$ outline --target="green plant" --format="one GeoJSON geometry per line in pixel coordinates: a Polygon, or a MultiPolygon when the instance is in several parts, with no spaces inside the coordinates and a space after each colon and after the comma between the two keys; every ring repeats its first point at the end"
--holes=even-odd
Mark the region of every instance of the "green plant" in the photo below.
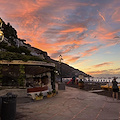
{"type": "Polygon", "coordinates": [[[43,92],[42,94],[40,91],[39,96],[43,96],[43,92]]]}
{"type": "Polygon", "coordinates": [[[10,52],[6,52],[0,51],[0,60],[6,60],[10,61],[15,60],[22,60],[26,62],[29,60],[36,61],[44,61],[42,59],[36,56],[25,55],[19,54],[21,53],[10,52]]]}
{"type": "Polygon", "coordinates": [[[46,93],[49,95],[53,93],[50,91],[46,93]]]}
{"type": "Polygon", "coordinates": [[[26,68],[22,65],[20,65],[19,71],[19,75],[18,82],[19,86],[24,86],[25,78],[25,70],[24,69],[26,68]]]}
{"type": "Polygon", "coordinates": [[[81,80],[77,83],[83,83],[85,82],[81,80]]]}
{"type": "Polygon", "coordinates": [[[53,90],[52,93],[56,93],[56,90],[53,90]]]}
{"type": "Polygon", "coordinates": [[[3,48],[5,49],[6,46],[8,46],[8,43],[5,43],[3,40],[0,44],[0,49],[3,48]]]}
{"type": "Polygon", "coordinates": [[[28,50],[25,46],[21,46],[20,45],[19,50],[21,54],[22,52],[26,54],[26,55],[30,55],[30,50],[28,50]]]}

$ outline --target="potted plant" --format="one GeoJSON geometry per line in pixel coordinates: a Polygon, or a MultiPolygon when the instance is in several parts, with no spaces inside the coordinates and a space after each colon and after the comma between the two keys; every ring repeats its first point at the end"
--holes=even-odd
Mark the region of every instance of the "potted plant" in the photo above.
{"type": "Polygon", "coordinates": [[[78,83],[78,85],[80,89],[83,88],[84,88],[84,81],[81,79],[78,83]]]}
{"type": "Polygon", "coordinates": [[[50,91],[48,92],[47,93],[47,97],[49,98],[53,96],[51,95],[53,95],[51,91],[50,91]]]}
{"type": "Polygon", "coordinates": [[[52,93],[53,96],[57,95],[56,94],[56,90],[53,90],[52,93]]]}
{"type": "Polygon", "coordinates": [[[41,91],[39,95],[40,99],[43,99],[43,93],[41,91]]]}
{"type": "Polygon", "coordinates": [[[43,93],[40,92],[39,95],[36,95],[36,100],[40,100],[43,99],[43,93]]]}

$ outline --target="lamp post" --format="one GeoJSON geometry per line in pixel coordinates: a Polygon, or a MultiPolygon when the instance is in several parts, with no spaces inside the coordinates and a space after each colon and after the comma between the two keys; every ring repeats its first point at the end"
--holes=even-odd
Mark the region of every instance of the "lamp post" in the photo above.
{"type": "Polygon", "coordinates": [[[62,83],[62,61],[63,59],[61,54],[59,57],[60,69],[60,77],[62,83]]]}
{"type": "Polygon", "coordinates": [[[2,25],[3,23],[0,17],[0,42],[2,42],[4,38],[4,34],[2,30],[2,25]]]}
{"type": "Polygon", "coordinates": [[[58,84],[58,90],[65,90],[65,84],[62,80],[62,61],[63,59],[61,54],[59,57],[60,70],[60,82],[58,84]]]}

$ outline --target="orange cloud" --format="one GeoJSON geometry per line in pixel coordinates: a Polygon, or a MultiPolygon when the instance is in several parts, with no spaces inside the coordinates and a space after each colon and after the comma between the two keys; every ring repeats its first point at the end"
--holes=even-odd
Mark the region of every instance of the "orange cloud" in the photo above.
{"type": "Polygon", "coordinates": [[[93,75],[106,74],[120,74],[120,68],[115,68],[117,69],[112,69],[104,70],[100,70],[96,71],[98,70],[94,71],[91,71],[87,72],[88,74],[93,75]]]}
{"type": "Polygon", "coordinates": [[[89,71],[91,72],[86,72],[91,75],[100,74],[104,74],[104,71],[89,71]]]}
{"type": "Polygon", "coordinates": [[[76,62],[80,57],[78,56],[69,56],[69,59],[67,55],[67,59],[65,55],[66,60],[66,64],[67,62],[68,64],[76,62]]]}
{"type": "Polygon", "coordinates": [[[105,19],[103,15],[101,14],[102,13],[97,10],[99,14],[99,15],[103,20],[104,22],[105,20],[105,19]]]}
{"type": "Polygon", "coordinates": [[[80,33],[84,31],[84,30],[88,30],[85,28],[71,28],[71,29],[60,31],[63,32],[67,32],[65,33],[70,32],[80,32],[80,33]]]}
{"type": "Polygon", "coordinates": [[[95,67],[99,67],[108,66],[114,63],[110,62],[105,62],[103,63],[92,66],[95,67]]]}
{"type": "Polygon", "coordinates": [[[117,35],[118,32],[120,32],[120,29],[111,30],[113,29],[109,26],[104,25],[106,26],[100,26],[100,24],[96,29],[96,31],[91,31],[91,35],[90,33],[91,38],[96,40],[96,42],[98,42],[107,45],[105,46],[110,46],[118,44],[120,41],[117,40],[119,39],[114,39],[117,35]]]}
{"type": "Polygon", "coordinates": [[[117,22],[120,22],[120,17],[119,12],[120,14],[120,8],[116,8],[115,11],[112,16],[112,19],[117,22]]]}
{"type": "Polygon", "coordinates": [[[99,49],[100,48],[95,46],[87,50],[83,53],[82,54],[81,58],[82,57],[93,55],[91,54],[99,49]]]}

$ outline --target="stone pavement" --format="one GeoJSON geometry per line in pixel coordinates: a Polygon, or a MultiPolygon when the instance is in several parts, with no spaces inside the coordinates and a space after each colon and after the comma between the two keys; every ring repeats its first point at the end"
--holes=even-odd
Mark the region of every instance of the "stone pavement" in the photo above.
{"type": "Polygon", "coordinates": [[[94,93],[92,93],[75,88],[69,87],[66,86],[66,90],[64,91],[62,90],[57,92],[59,93],[54,97],[50,98],[46,98],[42,100],[38,101],[31,102],[25,103],[21,103],[17,104],[17,113],[16,120],[120,120],[120,100],[114,100],[113,102],[113,99],[105,96],[98,95],[94,93]]]}

